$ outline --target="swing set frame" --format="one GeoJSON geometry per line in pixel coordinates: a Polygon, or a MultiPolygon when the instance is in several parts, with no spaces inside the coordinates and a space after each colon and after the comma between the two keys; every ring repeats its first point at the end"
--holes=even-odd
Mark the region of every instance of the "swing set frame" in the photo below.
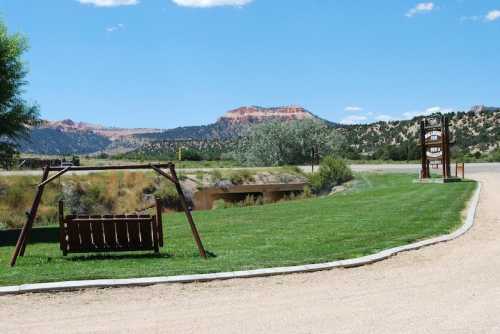
{"type": "Polygon", "coordinates": [[[190,210],[189,208],[173,163],[169,162],[170,163],[156,164],[130,165],[91,166],[78,166],[56,167],[48,165],[44,167],[40,184],[38,184],[36,194],[30,211],[26,212],[27,218],[26,222],[23,226],[17,241],[16,246],[11,258],[10,265],[11,267],[15,266],[18,256],[24,256],[26,248],[33,226],[43,194],[45,185],[53,181],[68,172],[84,172],[130,170],[138,170],[151,169],[175,185],[184,212],[191,229],[192,234],[199,251],[200,256],[206,259],[207,255],[190,210]],[[50,172],[58,172],[50,177],[49,176],[50,172]],[[166,172],[162,169],[168,169],[169,173],[166,172]]]}

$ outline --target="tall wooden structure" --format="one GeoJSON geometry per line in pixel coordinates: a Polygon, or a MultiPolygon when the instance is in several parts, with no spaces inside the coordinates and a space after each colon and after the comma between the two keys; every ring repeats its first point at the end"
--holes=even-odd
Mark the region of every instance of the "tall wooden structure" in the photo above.
{"type": "MultiPolygon", "coordinates": [[[[44,190],[45,185],[58,178],[67,172],[88,171],[125,170],[132,170],[151,169],[171,182],[175,185],[180,200],[187,219],[191,229],[192,234],[199,251],[201,257],[208,258],[189,208],[173,163],[167,163],[165,164],[131,165],[115,166],[108,166],[90,167],[84,166],[52,167],[48,165],[44,168],[41,182],[37,187],[37,191],[30,212],[27,212],[27,220],[21,231],[13,254],[10,263],[11,266],[15,266],[18,256],[24,256],[25,249],[34,223],[44,190]],[[49,178],[49,172],[57,172],[57,173],[49,178]],[[168,173],[162,169],[169,169],[168,173]]],[[[157,213],[160,217],[160,212],[157,213]]]]}
{"type": "Polygon", "coordinates": [[[442,168],[442,176],[445,180],[451,178],[450,153],[450,143],[449,122],[446,116],[442,116],[440,117],[430,117],[422,120],[420,124],[420,135],[421,157],[421,179],[427,179],[431,178],[430,167],[432,165],[438,167],[440,164],[442,168]]]}

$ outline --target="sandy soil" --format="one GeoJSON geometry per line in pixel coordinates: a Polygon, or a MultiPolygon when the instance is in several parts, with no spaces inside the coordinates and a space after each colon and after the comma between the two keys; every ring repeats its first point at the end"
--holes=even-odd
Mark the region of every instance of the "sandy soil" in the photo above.
{"type": "Polygon", "coordinates": [[[385,261],[365,267],[288,276],[183,285],[166,285],[141,288],[110,289],[51,294],[40,294],[0,297],[0,332],[5,333],[147,333],[415,333],[500,333],[500,173],[478,173],[473,176],[484,183],[476,225],[467,235],[455,241],[400,255],[385,261]]]}

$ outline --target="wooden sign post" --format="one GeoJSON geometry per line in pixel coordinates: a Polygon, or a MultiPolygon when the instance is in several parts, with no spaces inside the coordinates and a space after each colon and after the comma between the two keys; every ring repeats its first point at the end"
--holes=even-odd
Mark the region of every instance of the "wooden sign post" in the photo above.
{"type": "Polygon", "coordinates": [[[420,124],[421,165],[421,179],[427,179],[431,178],[430,168],[431,164],[434,167],[438,165],[442,165],[442,176],[444,179],[448,179],[452,177],[451,173],[450,158],[450,143],[449,122],[446,116],[441,116],[440,118],[434,117],[422,120],[420,124]]]}

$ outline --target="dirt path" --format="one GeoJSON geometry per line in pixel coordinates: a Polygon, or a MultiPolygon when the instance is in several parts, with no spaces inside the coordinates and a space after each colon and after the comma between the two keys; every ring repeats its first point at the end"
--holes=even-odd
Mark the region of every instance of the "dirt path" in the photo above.
{"type": "Polygon", "coordinates": [[[475,227],[465,236],[453,242],[399,255],[391,259],[366,267],[289,276],[184,285],[168,285],[139,288],[92,290],[80,292],[0,297],[0,332],[5,333],[95,333],[274,333],[500,333],[500,173],[480,173],[473,176],[484,183],[475,227]]]}

